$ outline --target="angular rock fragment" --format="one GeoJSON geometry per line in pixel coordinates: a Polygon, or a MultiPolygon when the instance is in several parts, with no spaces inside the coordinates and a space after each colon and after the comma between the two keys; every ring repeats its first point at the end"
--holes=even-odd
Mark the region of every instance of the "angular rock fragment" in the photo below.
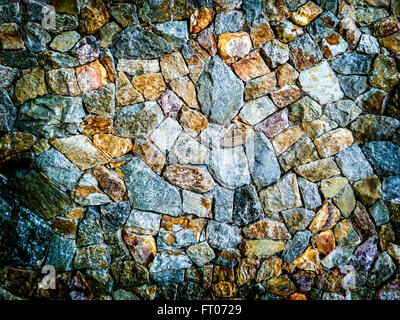
{"type": "Polygon", "coordinates": [[[221,250],[225,250],[229,248],[233,248],[237,246],[242,240],[240,235],[239,230],[236,226],[232,226],[224,223],[217,222],[210,220],[208,223],[206,232],[207,240],[211,247],[221,250]]]}

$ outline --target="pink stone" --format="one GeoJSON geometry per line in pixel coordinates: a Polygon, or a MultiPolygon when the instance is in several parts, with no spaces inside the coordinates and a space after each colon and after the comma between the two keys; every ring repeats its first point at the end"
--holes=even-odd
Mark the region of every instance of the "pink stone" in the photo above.
{"type": "Polygon", "coordinates": [[[107,80],[107,73],[104,67],[100,64],[98,60],[97,60],[87,65],[81,66],[76,68],[76,74],[79,86],[82,92],[85,92],[97,89],[103,86],[107,85],[108,81],[107,80]]]}
{"type": "Polygon", "coordinates": [[[263,131],[268,138],[271,138],[277,135],[285,129],[289,127],[288,112],[286,108],[274,114],[269,117],[264,121],[256,126],[256,130],[263,131]]]}
{"type": "Polygon", "coordinates": [[[179,111],[184,104],[182,100],[172,91],[170,90],[166,90],[160,97],[157,102],[159,103],[163,110],[165,115],[168,117],[175,118],[177,117],[179,111]]]}

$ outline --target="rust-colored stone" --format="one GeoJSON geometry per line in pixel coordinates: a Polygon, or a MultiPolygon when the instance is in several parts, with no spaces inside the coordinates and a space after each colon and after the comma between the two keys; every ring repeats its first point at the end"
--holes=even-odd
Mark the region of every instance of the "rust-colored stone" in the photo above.
{"type": "Polygon", "coordinates": [[[123,138],[110,134],[96,134],[93,138],[93,144],[98,148],[104,152],[111,157],[119,157],[125,154],[131,150],[133,146],[129,139],[123,138]]]}
{"type": "Polygon", "coordinates": [[[101,188],[106,194],[110,196],[111,199],[117,202],[122,201],[125,193],[126,189],[125,185],[123,181],[118,175],[102,166],[92,168],[92,173],[98,182],[101,188]]]}
{"type": "Polygon", "coordinates": [[[247,81],[264,75],[268,74],[270,71],[268,67],[261,56],[259,50],[256,50],[251,53],[242,59],[233,64],[232,66],[235,72],[243,81],[247,81]]]}
{"type": "Polygon", "coordinates": [[[165,89],[165,84],[161,74],[159,73],[152,73],[150,74],[146,74],[138,76],[132,78],[132,83],[135,89],[137,89],[144,96],[146,100],[155,100],[162,94],[165,89]]]}
{"type": "Polygon", "coordinates": [[[97,60],[87,65],[76,67],[76,74],[78,83],[80,88],[82,92],[85,92],[97,89],[108,84],[107,73],[105,69],[98,60],[97,60]]]}
{"type": "Polygon", "coordinates": [[[197,10],[191,15],[190,20],[190,33],[194,34],[198,33],[207,27],[213,19],[215,14],[215,13],[211,8],[203,7],[199,10],[197,10]]]}

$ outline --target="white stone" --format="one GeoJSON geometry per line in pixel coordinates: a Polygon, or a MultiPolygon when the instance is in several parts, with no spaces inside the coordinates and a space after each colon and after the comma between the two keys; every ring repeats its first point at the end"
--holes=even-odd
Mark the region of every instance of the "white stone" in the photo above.
{"type": "Polygon", "coordinates": [[[211,212],[212,196],[209,194],[201,194],[193,192],[186,190],[182,190],[183,202],[183,212],[186,214],[192,214],[196,215],[201,218],[211,218],[211,212]]]}
{"type": "Polygon", "coordinates": [[[271,100],[267,97],[262,97],[257,99],[246,102],[241,110],[239,115],[244,121],[253,126],[259,123],[267,117],[275,112],[277,109],[271,100]]]}
{"type": "Polygon", "coordinates": [[[207,148],[188,135],[185,131],[183,131],[173,146],[169,154],[169,164],[175,163],[184,164],[204,164],[208,152],[208,148],[207,148]]]}
{"type": "Polygon", "coordinates": [[[150,138],[164,154],[168,153],[178,137],[182,131],[182,127],[175,119],[168,117],[161,123],[157,129],[151,134],[150,138]]]}

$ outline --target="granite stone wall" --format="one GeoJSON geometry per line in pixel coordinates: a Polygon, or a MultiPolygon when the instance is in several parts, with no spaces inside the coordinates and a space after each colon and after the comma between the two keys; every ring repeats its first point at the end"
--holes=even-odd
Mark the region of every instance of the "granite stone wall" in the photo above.
{"type": "Polygon", "coordinates": [[[0,0],[0,299],[143,299],[344,300],[400,299],[400,23],[400,0],[139,0],[135,1],[79,0],[0,0]]]}

